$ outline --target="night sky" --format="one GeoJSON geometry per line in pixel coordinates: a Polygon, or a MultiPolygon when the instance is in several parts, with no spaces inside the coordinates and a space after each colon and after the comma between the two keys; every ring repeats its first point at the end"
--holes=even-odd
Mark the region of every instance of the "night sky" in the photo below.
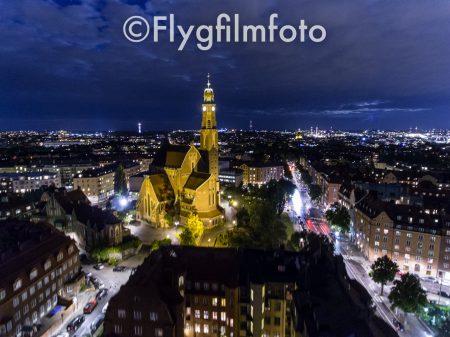
{"type": "Polygon", "coordinates": [[[217,97],[219,127],[234,128],[247,128],[251,119],[255,129],[308,129],[312,126],[337,129],[366,129],[450,128],[450,1],[302,0],[176,0],[130,1],[108,0],[0,0],[0,130],[16,130],[20,129],[89,131],[98,130],[135,130],[138,122],[143,122],[143,130],[197,129],[200,124],[202,94],[208,71],[217,97]],[[165,41],[156,44],[151,41],[134,44],[125,39],[122,33],[122,24],[130,15],[140,15],[150,19],[154,15],[175,14],[177,24],[215,24],[216,16],[222,12],[230,14],[239,13],[243,24],[267,24],[270,13],[279,13],[278,24],[298,25],[301,18],[308,24],[320,24],[327,29],[327,37],[324,43],[240,43],[236,44],[216,43],[210,51],[199,51],[192,39],[181,53],[176,45],[165,41]]]}

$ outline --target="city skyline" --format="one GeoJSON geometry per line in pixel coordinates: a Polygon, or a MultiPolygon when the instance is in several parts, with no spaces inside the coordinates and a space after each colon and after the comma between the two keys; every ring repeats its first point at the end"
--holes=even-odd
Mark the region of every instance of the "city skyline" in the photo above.
{"type": "Polygon", "coordinates": [[[72,1],[58,0],[9,2],[1,3],[0,70],[3,75],[0,81],[0,129],[65,130],[76,131],[137,130],[137,123],[141,122],[143,131],[158,130],[195,129],[200,116],[200,88],[204,87],[206,73],[211,73],[211,80],[218,93],[217,98],[224,128],[247,129],[251,119],[255,129],[292,130],[313,127],[344,130],[375,129],[406,130],[417,127],[421,129],[450,128],[448,113],[450,102],[449,58],[450,50],[446,33],[450,28],[447,18],[450,12],[450,3],[436,1],[433,7],[418,1],[410,6],[384,1],[358,3],[344,2],[337,5],[329,1],[318,3],[283,2],[254,6],[253,2],[212,3],[207,6],[201,1],[185,4],[138,1],[97,2],[89,0],[72,1]],[[132,44],[121,33],[123,21],[132,14],[150,18],[154,15],[174,13],[182,24],[214,24],[216,15],[222,13],[239,13],[244,23],[251,24],[266,23],[271,13],[279,13],[279,24],[297,24],[300,18],[311,24],[322,24],[327,30],[327,39],[321,44],[306,43],[302,44],[217,43],[207,52],[198,51],[192,42],[180,53],[169,42],[132,44]]]}

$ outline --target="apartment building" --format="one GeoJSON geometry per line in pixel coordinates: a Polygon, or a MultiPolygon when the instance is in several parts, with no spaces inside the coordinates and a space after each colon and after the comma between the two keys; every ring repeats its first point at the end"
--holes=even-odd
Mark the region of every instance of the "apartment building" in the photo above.
{"type": "Polygon", "coordinates": [[[11,337],[21,335],[23,329],[29,330],[34,325],[40,324],[45,317],[57,304],[60,296],[68,297],[74,292],[73,283],[79,279],[80,269],[78,250],[72,240],[46,223],[31,223],[26,221],[12,220],[0,221],[3,239],[0,249],[0,336],[11,337]]]}
{"type": "Polygon", "coordinates": [[[284,169],[282,164],[273,163],[265,162],[247,162],[242,164],[238,167],[243,171],[243,185],[262,185],[267,183],[272,180],[279,180],[283,178],[284,174],[284,169]]]}
{"type": "Polygon", "coordinates": [[[50,186],[61,187],[61,182],[59,173],[49,172],[24,172],[22,173],[0,173],[0,193],[18,193],[22,194],[34,191],[39,189],[45,186],[49,187],[50,186]]]}
{"type": "Polygon", "coordinates": [[[104,167],[84,171],[73,178],[73,183],[74,189],[80,189],[88,198],[90,202],[94,205],[105,203],[114,193],[114,181],[116,166],[109,165],[104,167]]]}
{"type": "Polygon", "coordinates": [[[218,336],[237,337],[241,336],[270,337],[291,337],[295,336],[293,294],[296,288],[295,283],[298,273],[295,254],[283,251],[266,251],[235,249],[222,249],[180,246],[167,246],[153,252],[130,278],[127,284],[122,286],[118,294],[110,300],[105,321],[105,336],[191,337],[196,336],[218,336]]]}
{"type": "Polygon", "coordinates": [[[424,276],[438,277],[439,263],[444,231],[441,214],[427,214],[422,206],[396,204],[392,202],[384,202],[377,199],[373,194],[369,194],[355,206],[355,218],[356,240],[359,248],[370,261],[374,261],[379,257],[386,255],[398,264],[401,272],[408,272],[424,276]]]}

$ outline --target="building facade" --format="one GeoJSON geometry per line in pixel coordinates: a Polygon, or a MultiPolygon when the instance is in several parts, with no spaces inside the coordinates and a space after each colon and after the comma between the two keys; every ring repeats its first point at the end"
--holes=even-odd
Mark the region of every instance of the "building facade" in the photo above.
{"type": "Polygon", "coordinates": [[[401,205],[380,201],[369,195],[357,204],[355,212],[355,223],[357,245],[369,261],[374,261],[379,257],[386,255],[398,264],[401,272],[408,272],[423,276],[438,277],[439,261],[442,257],[440,253],[443,236],[443,230],[441,217],[428,214],[419,206],[401,205]]]}
{"type": "Polygon", "coordinates": [[[106,203],[109,197],[114,196],[114,185],[115,171],[116,167],[110,166],[89,170],[84,171],[73,178],[73,185],[74,189],[79,189],[89,198],[90,202],[94,205],[106,203]]]}
{"type": "Polygon", "coordinates": [[[0,317],[0,336],[10,337],[15,336],[21,336],[22,329],[31,327],[38,324],[58,303],[59,297],[70,297],[73,293],[73,283],[80,274],[80,264],[77,247],[71,239],[47,224],[43,223],[34,224],[26,221],[9,220],[0,222],[0,228],[5,235],[21,237],[19,242],[11,241],[10,244],[2,245],[0,252],[0,317]]]}
{"type": "Polygon", "coordinates": [[[196,213],[205,226],[213,226],[219,224],[223,218],[220,208],[218,150],[218,133],[216,119],[216,107],[213,90],[208,79],[207,88],[204,89],[204,102],[202,106],[202,121],[200,133],[200,147],[196,148],[193,144],[184,146],[168,144],[162,147],[152,163],[151,174],[146,175],[143,180],[137,203],[137,219],[150,222],[160,227],[166,227],[170,225],[168,214],[171,214],[170,218],[178,217],[181,223],[185,223],[190,214],[196,213]]]}
{"type": "Polygon", "coordinates": [[[109,303],[105,321],[105,336],[187,337],[202,336],[217,336],[236,337],[241,336],[288,337],[295,336],[293,295],[298,271],[295,255],[284,251],[267,251],[203,248],[176,246],[169,246],[153,252],[119,292],[109,303]]]}
{"type": "Polygon", "coordinates": [[[39,189],[42,187],[48,187],[52,186],[59,187],[61,186],[61,182],[59,173],[51,172],[25,172],[23,173],[0,173],[0,193],[15,193],[22,194],[34,191],[39,189]]]}
{"type": "Polygon", "coordinates": [[[239,167],[243,172],[243,185],[262,185],[267,183],[272,180],[279,180],[283,178],[284,174],[284,169],[282,164],[269,163],[257,162],[250,162],[246,163],[242,163],[239,167]]]}

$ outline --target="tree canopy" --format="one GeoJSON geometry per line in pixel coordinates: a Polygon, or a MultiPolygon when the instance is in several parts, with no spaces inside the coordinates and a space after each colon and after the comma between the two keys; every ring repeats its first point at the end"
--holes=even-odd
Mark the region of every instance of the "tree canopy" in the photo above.
{"type": "Polygon", "coordinates": [[[397,308],[401,309],[404,313],[416,313],[427,303],[427,299],[425,290],[421,286],[420,281],[418,277],[409,273],[405,273],[407,274],[402,275],[400,280],[395,280],[394,285],[388,297],[391,304],[393,308],[397,308]]]}
{"type": "Polygon", "coordinates": [[[383,295],[384,287],[388,282],[392,282],[395,278],[396,273],[399,271],[398,265],[394,262],[386,255],[380,257],[372,264],[370,273],[369,274],[374,282],[381,284],[381,295],[383,295]]]}
{"type": "Polygon", "coordinates": [[[115,193],[122,195],[123,195],[127,194],[128,190],[127,186],[126,177],[123,165],[120,164],[117,168],[115,173],[114,182],[114,189],[115,193]]]}
{"type": "Polygon", "coordinates": [[[335,203],[330,209],[326,211],[325,216],[327,220],[335,230],[338,230],[343,233],[347,233],[350,229],[350,215],[347,209],[343,206],[337,203],[335,203]]]}

